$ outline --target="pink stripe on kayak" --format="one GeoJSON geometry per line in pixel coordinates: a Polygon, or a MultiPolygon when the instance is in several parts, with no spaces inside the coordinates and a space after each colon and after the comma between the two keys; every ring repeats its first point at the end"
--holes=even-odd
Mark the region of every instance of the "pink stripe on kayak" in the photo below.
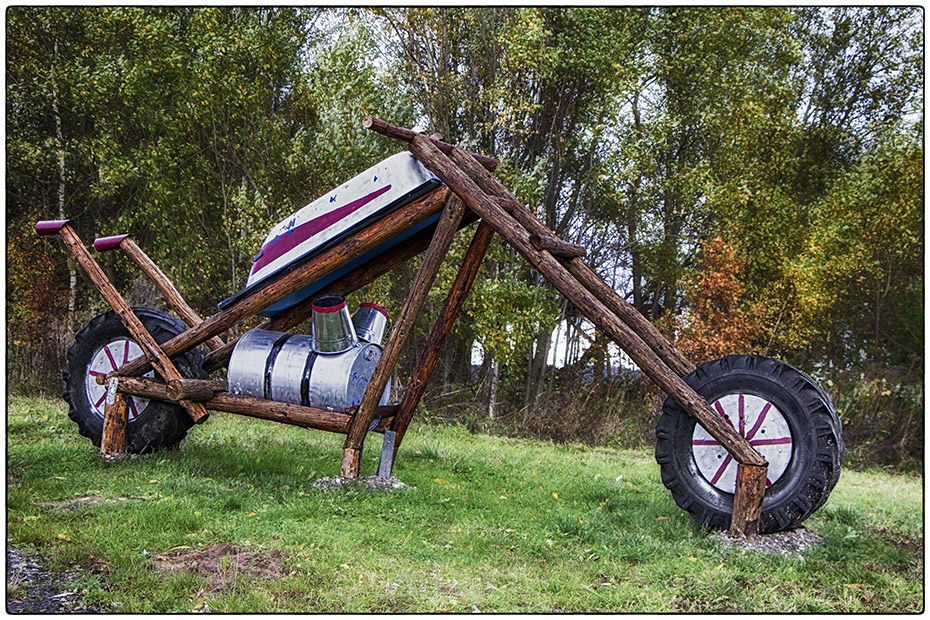
{"type": "Polygon", "coordinates": [[[277,236],[262,247],[260,255],[253,265],[251,272],[253,274],[310,238],[338,222],[390,190],[392,186],[388,185],[365,196],[327,213],[302,224],[284,233],[277,236]]]}

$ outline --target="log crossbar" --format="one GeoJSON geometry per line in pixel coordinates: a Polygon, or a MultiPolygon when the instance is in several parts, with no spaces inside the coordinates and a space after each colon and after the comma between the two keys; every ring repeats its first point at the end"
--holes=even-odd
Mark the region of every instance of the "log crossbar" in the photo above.
{"type": "MultiPolygon", "coordinates": [[[[234,394],[226,392],[225,383],[212,381],[183,380],[182,383],[203,390],[207,385],[214,394],[200,402],[208,410],[237,414],[291,425],[336,433],[346,434],[355,413],[355,408],[342,412],[331,411],[234,394]]],[[[176,401],[170,394],[173,384],[143,377],[117,377],[117,394],[169,401],[176,401]]],[[[382,406],[376,408],[375,414],[383,418],[372,431],[381,433],[388,429],[397,410],[397,406],[382,406]]]]}

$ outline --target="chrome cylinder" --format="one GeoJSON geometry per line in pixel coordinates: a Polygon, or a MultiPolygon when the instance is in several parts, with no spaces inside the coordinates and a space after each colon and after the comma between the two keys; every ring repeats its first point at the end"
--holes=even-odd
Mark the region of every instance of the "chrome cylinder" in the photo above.
{"type": "MultiPolygon", "coordinates": [[[[332,411],[341,411],[359,405],[382,352],[378,345],[361,343],[342,353],[325,355],[315,351],[311,337],[256,329],[248,332],[240,338],[231,356],[227,374],[228,388],[231,393],[296,404],[332,411]]],[[[389,382],[379,404],[387,404],[390,392],[389,382]]]]}
{"type": "Polygon", "coordinates": [[[335,354],[344,352],[354,347],[358,341],[346,304],[345,298],[340,295],[324,295],[312,301],[312,317],[311,321],[313,345],[315,352],[323,354],[335,354]]]}
{"type": "Polygon", "coordinates": [[[357,336],[362,341],[377,345],[381,345],[386,327],[388,316],[387,312],[379,306],[369,303],[361,303],[352,318],[352,322],[357,336]]]}

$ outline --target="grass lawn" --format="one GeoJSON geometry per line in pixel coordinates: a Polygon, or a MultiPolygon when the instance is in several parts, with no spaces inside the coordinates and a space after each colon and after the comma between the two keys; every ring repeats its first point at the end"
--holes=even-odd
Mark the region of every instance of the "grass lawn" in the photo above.
{"type": "MultiPolygon", "coordinates": [[[[311,487],[318,478],[338,475],[344,437],[217,413],[204,425],[192,429],[179,450],[109,464],[96,457],[96,450],[66,417],[62,401],[10,397],[7,413],[7,543],[38,550],[53,567],[97,567],[75,582],[87,601],[124,613],[211,611],[222,612],[677,612],[921,612],[923,608],[923,495],[921,477],[845,471],[826,505],[805,523],[825,541],[799,554],[783,556],[725,546],[678,508],[659,480],[659,469],[650,453],[552,444],[471,434],[460,427],[413,427],[407,435],[393,473],[411,488],[388,492],[351,488],[323,491],[311,487]],[[240,565],[225,555],[211,571],[190,571],[198,554],[220,543],[234,546],[250,563],[240,565]]],[[[375,473],[381,436],[370,436],[361,474],[375,473]]]]}

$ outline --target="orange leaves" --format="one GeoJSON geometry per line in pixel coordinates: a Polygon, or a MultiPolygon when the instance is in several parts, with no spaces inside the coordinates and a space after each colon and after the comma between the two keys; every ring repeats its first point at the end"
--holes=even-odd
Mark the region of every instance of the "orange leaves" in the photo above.
{"type": "Polygon", "coordinates": [[[702,248],[697,273],[685,283],[685,289],[688,311],[677,320],[678,345],[684,354],[698,363],[735,353],[750,353],[755,343],[762,333],[762,319],[765,313],[764,305],[758,304],[747,308],[742,302],[744,288],[738,277],[743,264],[731,246],[718,236],[702,248]]]}

